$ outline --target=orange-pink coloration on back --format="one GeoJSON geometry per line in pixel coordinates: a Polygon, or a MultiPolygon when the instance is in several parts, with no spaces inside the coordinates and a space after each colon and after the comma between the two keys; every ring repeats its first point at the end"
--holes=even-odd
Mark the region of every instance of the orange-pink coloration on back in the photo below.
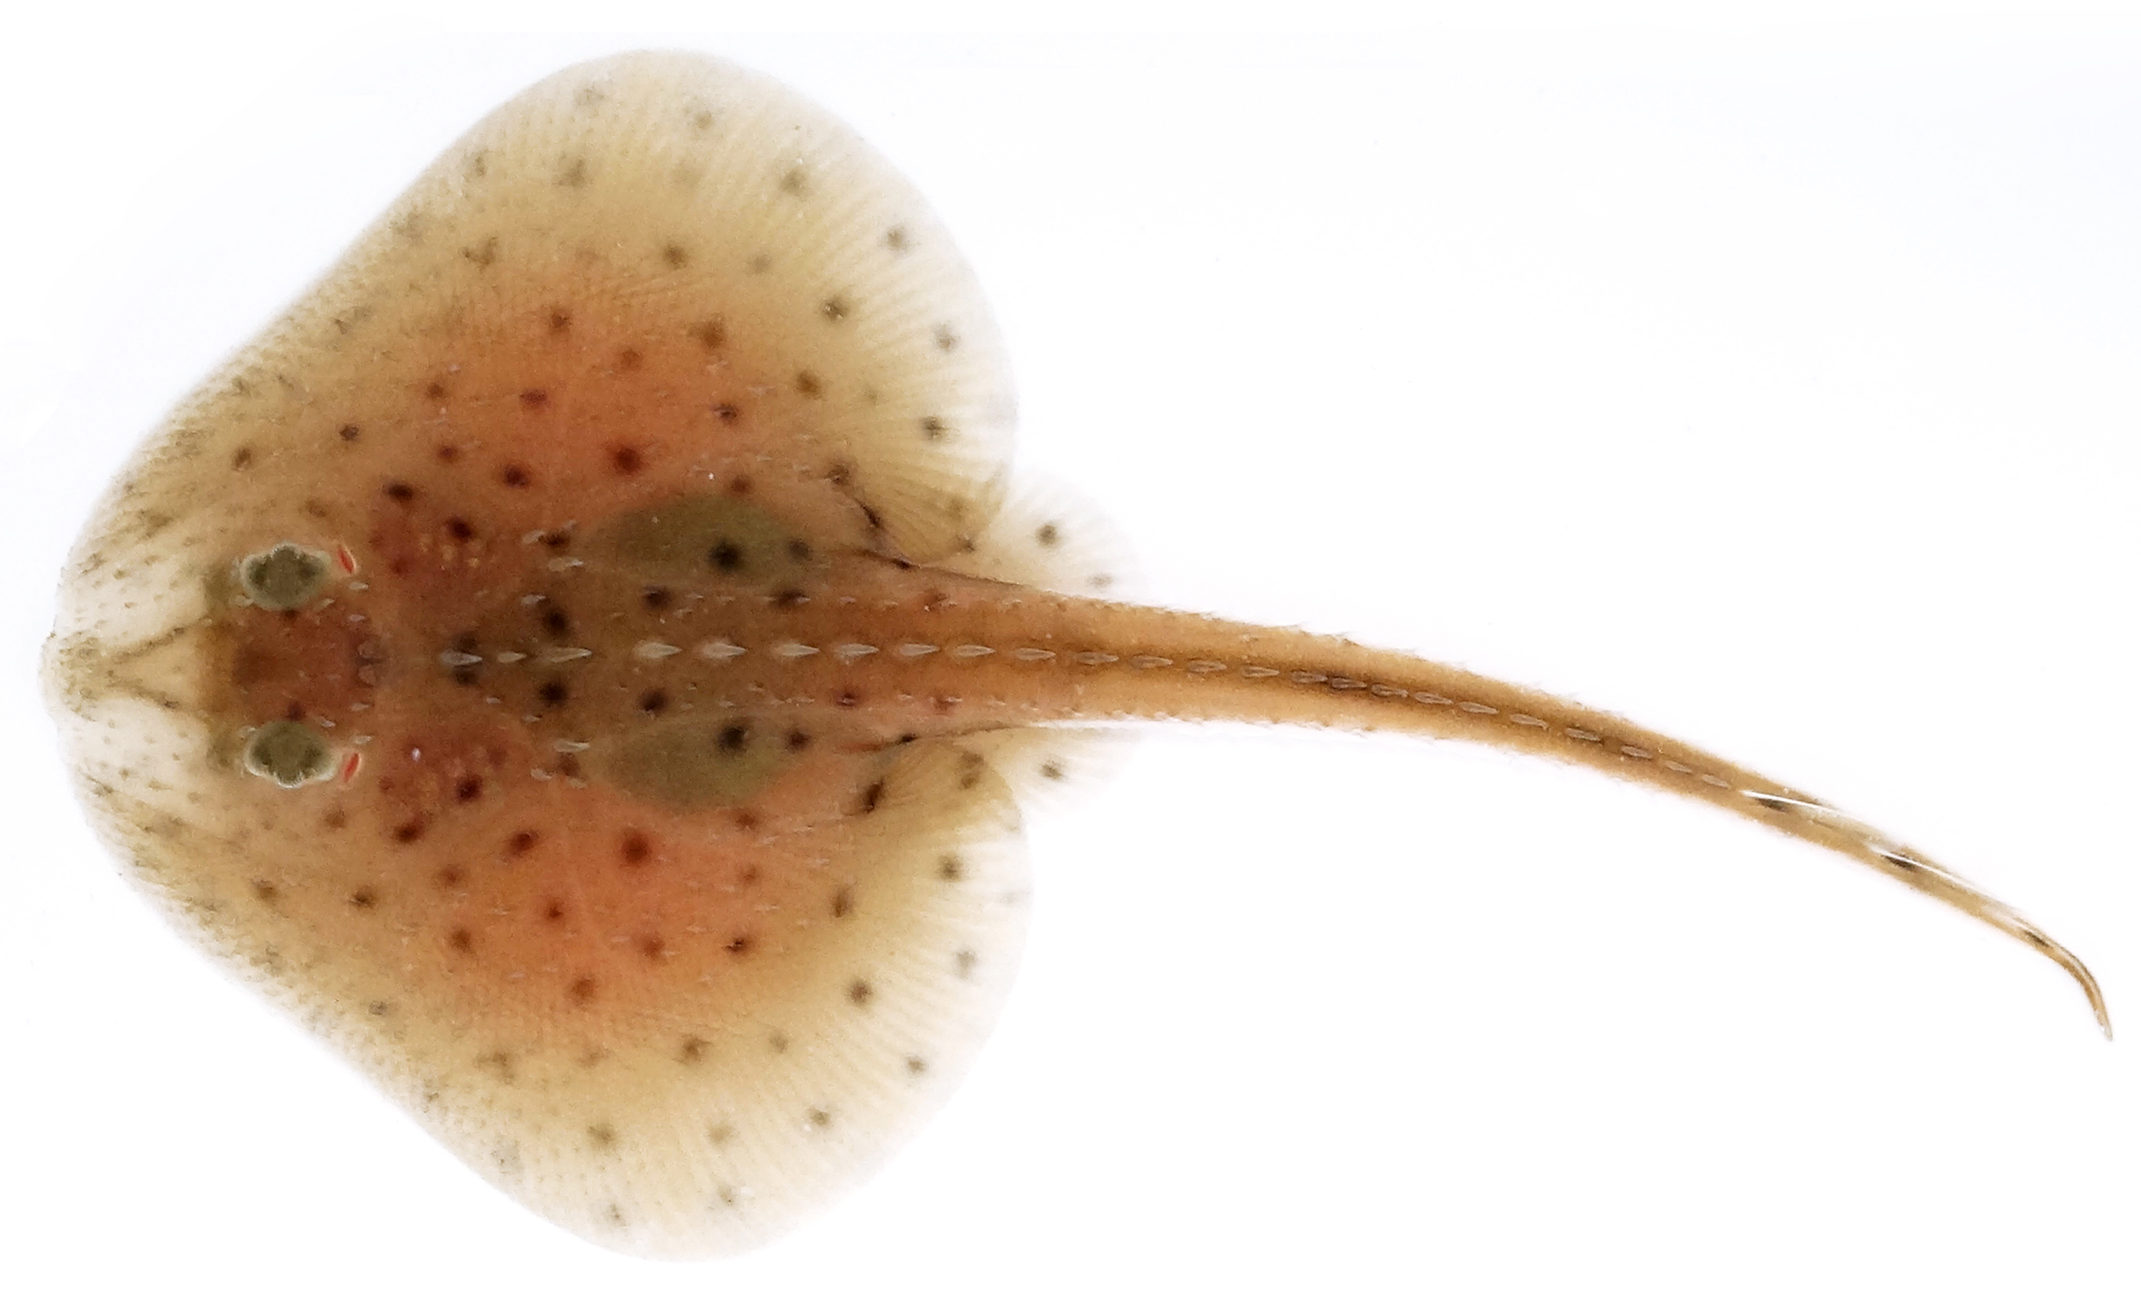
{"type": "Polygon", "coordinates": [[[1075,724],[1162,717],[1260,719],[1461,737],[1575,761],[1717,805],[1861,860],[2023,938],[2095,988],[2073,957],[2015,914],[1925,858],[1793,790],[1610,716],[1465,672],[1336,640],[1106,602],[1110,571],[1075,519],[1003,491],[1012,403],[994,327],[969,275],[917,196],[841,126],[763,78],[702,58],[636,54],[567,70],[518,97],[453,147],[318,286],[175,412],[112,491],[72,560],[47,668],[54,704],[97,825],[182,925],[332,1039],[475,1168],[540,1212],[606,1246],[669,1256],[736,1250],[774,1235],[872,1165],[944,1095],[988,1027],[1015,963],[1023,915],[1016,792],[1066,775],[1081,756],[1075,724]]]}

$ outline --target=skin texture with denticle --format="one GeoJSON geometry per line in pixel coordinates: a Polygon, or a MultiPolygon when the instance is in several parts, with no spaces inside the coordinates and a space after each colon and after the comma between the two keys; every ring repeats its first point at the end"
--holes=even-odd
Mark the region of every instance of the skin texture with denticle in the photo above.
{"type": "Polygon", "coordinates": [[[2010,932],[2068,967],[2103,1013],[2087,971],[2034,926],[1923,857],[1793,790],[1613,717],[1455,669],[1338,640],[1108,602],[1116,567],[1076,513],[1004,489],[1013,405],[999,343],[976,284],[917,195],[843,127],[765,78],[696,56],[632,55],[567,69],[498,110],[446,153],[313,290],[174,412],[113,488],[70,561],[46,676],[72,762],[98,828],[182,927],[333,1041],[481,1174],[555,1221],[610,1248],[669,1257],[733,1252],[774,1236],[874,1165],[954,1084],[991,1022],[1016,962],[1025,900],[1017,800],[1086,764],[1079,725],[1164,717],[1269,720],[1466,738],[1571,761],[1708,802],[1857,859],[2010,932]]]}

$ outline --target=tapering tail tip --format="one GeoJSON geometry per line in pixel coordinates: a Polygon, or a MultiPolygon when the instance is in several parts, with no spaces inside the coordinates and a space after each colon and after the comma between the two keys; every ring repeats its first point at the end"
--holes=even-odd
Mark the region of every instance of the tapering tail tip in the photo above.
{"type": "Polygon", "coordinates": [[[2106,1041],[2114,1040],[2114,1031],[2105,1000],[2097,980],[2083,962],[2069,949],[2044,934],[2042,930],[2001,907],[1999,917],[1984,916],[1997,924],[2001,918],[2009,922],[2001,927],[2021,937],[2065,970],[2085,995],[2106,1041]]]}
{"type": "Polygon", "coordinates": [[[2071,971],[2088,999],[2104,1037],[2107,1042],[2114,1040],[2114,1030],[2103,995],[2094,977],[2078,960],[2074,960],[2071,971]]]}
{"type": "Polygon", "coordinates": [[[2023,935],[2071,976],[2086,997],[2105,1039],[2109,1041],[2114,1039],[2113,1027],[2105,1000],[2097,980],[2082,961],[2067,948],[2046,936],[2032,924],[2022,926],[2023,935]]]}

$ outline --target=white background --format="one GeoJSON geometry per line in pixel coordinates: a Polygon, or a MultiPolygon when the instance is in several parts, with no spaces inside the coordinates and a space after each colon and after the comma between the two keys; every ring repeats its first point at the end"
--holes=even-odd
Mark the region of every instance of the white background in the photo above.
{"type": "Polygon", "coordinates": [[[1574,771],[1451,745],[1242,731],[1160,733],[1073,813],[1035,822],[1036,927],[1006,1021],[959,1098],[875,1182],[772,1248],[728,1263],[669,1266],[612,1257],[533,1218],[467,1173],[354,1074],[167,934],[93,844],[65,789],[31,679],[62,551],[104,481],[164,407],[299,289],[441,146],[519,86],[575,58],[651,42],[718,51],[778,75],[853,122],[933,196],[989,287],[1018,365],[1028,458],[1099,499],[1137,546],[1152,598],[1418,649],[1621,711],[1857,810],[2011,900],[2082,954],[2141,1032],[2134,605],[2141,479],[2141,28],[2126,20],[1944,19],[1917,5],[1853,24],[1477,21],[1308,36],[1253,11],[1245,35],[1135,6],[1141,35],[852,35],[811,9],[781,19],[814,32],[763,36],[766,9],[620,6],[612,17],[662,36],[468,38],[421,17],[13,32],[0,58],[0,392],[9,551],[0,683],[10,837],[0,901],[0,1287],[16,1292],[691,1294],[2136,1292],[2141,1072],[2133,1044],[2104,1045],[2065,977],[2023,948],[1860,869],[1738,821],[1574,771]]]}

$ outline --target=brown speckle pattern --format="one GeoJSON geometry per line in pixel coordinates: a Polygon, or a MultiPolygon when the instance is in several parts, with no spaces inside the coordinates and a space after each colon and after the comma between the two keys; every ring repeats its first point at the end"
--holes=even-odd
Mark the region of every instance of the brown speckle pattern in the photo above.
{"type": "Polygon", "coordinates": [[[777,1235],[873,1163],[961,1074],[1016,965],[1026,891],[1014,798],[1084,771],[1040,725],[1162,715],[1304,722],[1476,739],[1585,764],[1710,803],[1842,852],[1988,920],[2092,982],[2061,946],[1938,867],[1822,805],[1687,746],[1560,700],[1349,643],[1089,600],[1112,577],[1083,518],[1006,489],[1012,396],[987,306],[921,198],[840,124],[771,82],[709,59],[635,53],[564,71],[477,126],[277,323],[199,387],[139,454],[71,557],[45,671],[70,761],[98,826],[201,946],[314,1025],[472,1165],[551,1220],[612,1248],[678,1257],[736,1251],[777,1235]],[[318,582],[246,587],[245,560],[289,545],[318,582]]]}

